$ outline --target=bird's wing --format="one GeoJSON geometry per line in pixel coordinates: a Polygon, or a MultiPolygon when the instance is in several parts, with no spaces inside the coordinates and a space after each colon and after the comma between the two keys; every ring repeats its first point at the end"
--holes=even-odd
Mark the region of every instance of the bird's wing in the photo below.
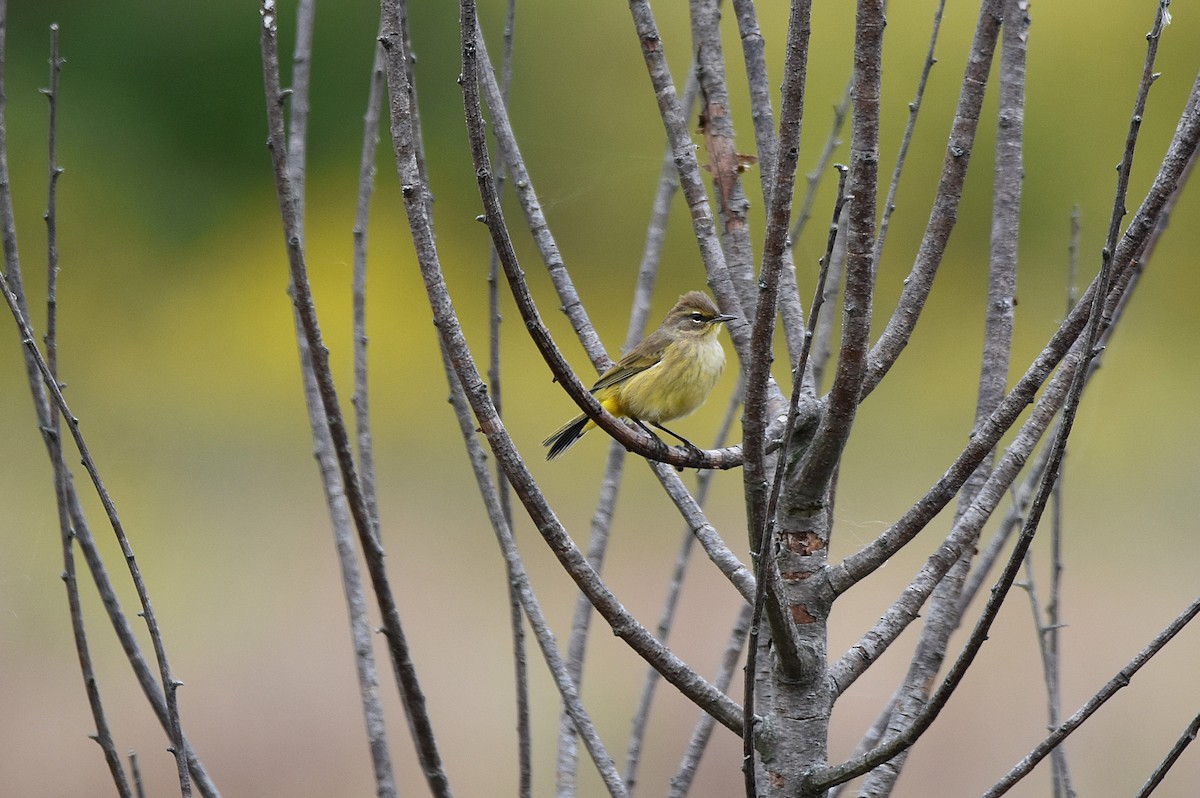
{"type": "Polygon", "coordinates": [[[660,362],[667,345],[670,341],[669,335],[660,331],[655,331],[600,377],[591,389],[591,393],[623,382],[631,377],[656,365],[660,362]]]}

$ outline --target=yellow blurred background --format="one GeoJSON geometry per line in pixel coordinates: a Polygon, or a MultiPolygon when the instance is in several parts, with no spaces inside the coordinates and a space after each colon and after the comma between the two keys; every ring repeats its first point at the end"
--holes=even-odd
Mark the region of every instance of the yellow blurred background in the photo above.
{"type": "MultiPolygon", "coordinates": [[[[226,796],[366,795],[373,791],[341,591],[300,391],[283,244],[266,146],[256,3],[54,2],[9,4],[7,80],[9,154],[24,274],[39,336],[44,332],[46,99],[49,23],[59,22],[65,66],[60,93],[60,353],[68,397],[128,529],[180,680],[183,727],[226,796]]],[[[369,246],[371,390],[383,534],[396,591],[455,793],[470,797],[516,792],[513,694],[502,566],[464,458],[384,138],[369,246]]],[[[1194,509],[1200,461],[1195,405],[1200,375],[1187,352],[1197,333],[1198,192],[1188,189],[1086,396],[1066,469],[1064,713],[1072,712],[1198,594],[1194,509]]],[[[614,356],[621,342],[664,140],[628,11],[618,4],[531,2],[519,7],[511,116],[537,190],[587,308],[614,356]]],[[[1025,187],[1014,374],[1039,351],[1063,314],[1070,209],[1082,208],[1081,282],[1095,273],[1154,2],[1096,5],[1072,0],[1031,7],[1025,187]]],[[[4,507],[0,520],[0,795],[91,796],[113,791],[96,744],[70,636],[50,469],[30,405],[16,329],[0,349],[4,507]]],[[[959,220],[927,313],[897,368],[864,406],[841,473],[833,554],[836,561],[877,535],[934,481],[965,442],[972,420],[986,281],[995,91],[990,91],[959,220]]],[[[350,266],[356,175],[377,9],[365,3],[319,6],[314,59],[307,230],[308,261],[345,408],[350,402],[350,266]]],[[[913,753],[895,795],[977,795],[1043,737],[1044,698],[1027,600],[1018,592],[1001,616],[975,672],[913,753]]],[[[480,359],[486,350],[486,240],[461,117],[456,3],[412,3],[418,88],[434,192],[440,252],[457,308],[480,359]]],[[[1080,795],[1127,795],[1139,786],[1200,707],[1200,631],[1190,628],[1067,745],[1080,795]]],[[[541,362],[504,296],[505,421],[563,521],[583,546],[607,448],[597,432],[559,462],[543,463],[540,440],[574,409],[541,362]]],[[[915,253],[935,188],[976,10],[951,2],[880,273],[875,317],[885,320],[915,253]]],[[[683,526],[643,465],[629,462],[605,572],[620,599],[648,625],[654,625],[683,526]]],[[[150,795],[173,793],[173,763],[87,582],[82,587],[100,686],[121,752],[136,750],[150,795]]],[[[1196,9],[1179,3],[1163,41],[1127,206],[1135,210],[1167,145],[1198,67],[1196,9]]],[[[853,4],[815,4],[801,171],[812,169],[851,68],[853,4]]],[[[927,43],[935,2],[889,4],[880,174],[890,175],[927,43]]],[[[583,695],[618,763],[644,668],[599,627],[593,634],[583,695]]],[[[701,560],[689,574],[671,647],[711,676],[739,597],[701,560]]],[[[836,657],[878,617],[946,529],[946,518],[836,606],[830,650],[836,657]]],[[[894,690],[914,631],[837,705],[832,756],[845,756],[894,690]]],[[[664,795],[697,713],[661,688],[641,770],[640,794],[664,795]]],[[[529,523],[519,518],[516,532],[544,607],[565,645],[574,592],[529,523]]],[[[653,317],[704,280],[681,202],[676,202],[653,317]]],[[[532,644],[537,794],[552,786],[557,700],[532,644]]],[[[513,205],[508,218],[544,317],[584,379],[590,377],[513,205]]],[[[377,648],[398,780],[405,795],[424,792],[382,646],[377,648]]],[[[739,792],[740,743],[718,729],[692,795],[725,796],[739,792]]],[[[731,546],[745,557],[739,472],[717,474],[708,513],[731,546]]],[[[832,198],[829,178],[796,253],[802,296],[808,304],[832,198]]],[[[691,49],[685,4],[655,4],[676,81],[681,84],[691,49]]],[[[733,16],[723,30],[742,152],[754,148],[733,16]]],[[[677,428],[698,442],[711,438],[734,384],[727,373],[710,404],[677,428]]],[[[759,5],[774,82],[778,85],[786,5],[759,5]]],[[[84,491],[128,613],[137,605],[96,502],[84,491]]],[[[1177,766],[1157,795],[1194,796],[1200,771],[1194,753],[1177,766]]],[[[499,55],[504,4],[487,0],[480,10],[493,57],[499,55]]],[[[1047,795],[1047,766],[1011,794],[1047,795]]],[[[583,762],[581,795],[600,795],[599,781],[583,762]]],[[[748,194],[761,214],[757,171],[749,172],[748,194]]],[[[282,29],[291,32],[295,6],[284,3],[282,29]]]]}

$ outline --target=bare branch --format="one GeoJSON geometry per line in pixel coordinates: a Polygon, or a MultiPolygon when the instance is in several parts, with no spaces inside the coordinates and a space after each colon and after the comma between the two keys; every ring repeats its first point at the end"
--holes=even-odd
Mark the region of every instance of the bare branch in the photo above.
{"type": "Polygon", "coordinates": [[[513,131],[502,92],[487,54],[486,44],[480,31],[477,36],[479,54],[481,91],[487,103],[499,155],[505,168],[511,173],[514,191],[523,211],[533,240],[538,249],[562,305],[560,309],[565,313],[589,357],[600,372],[612,364],[582,304],[542,210],[513,131]]]}
{"type": "MultiPolygon", "coordinates": [[[[88,643],[79,591],[74,555],[74,535],[70,519],[71,478],[62,454],[60,418],[57,405],[50,406],[50,423],[45,435],[54,476],[56,501],[62,544],[63,569],[62,578],[66,588],[71,626],[82,678],[96,729],[93,738],[100,746],[118,794],[127,797],[131,795],[129,783],[116,748],[103,706],[88,643]]],[[[54,381],[58,383],[57,286],[59,270],[57,231],[57,185],[62,171],[57,162],[58,100],[59,77],[64,60],[59,55],[59,26],[52,23],[50,30],[49,86],[42,91],[48,101],[47,159],[48,163],[47,207],[44,217],[47,233],[47,331],[44,339],[48,369],[54,381]]]]}
{"type": "Polygon", "coordinates": [[[131,576],[152,643],[165,696],[172,752],[176,759],[181,794],[186,798],[191,795],[191,782],[176,693],[182,684],[172,676],[160,627],[149,598],[148,589],[112,497],[103,483],[97,466],[79,428],[78,418],[72,413],[46,361],[38,349],[28,322],[22,314],[16,297],[5,275],[0,272],[0,289],[3,293],[15,320],[25,348],[31,355],[51,396],[62,414],[109,521],[131,576]]]}
{"type": "MultiPolygon", "coordinates": [[[[318,460],[322,463],[327,504],[331,507],[332,527],[348,606],[359,689],[378,797],[394,796],[396,788],[383,711],[378,694],[378,678],[372,643],[373,636],[353,540],[352,526],[325,421],[315,379],[311,374],[311,360],[302,354],[306,397],[318,460]]],[[[367,336],[366,330],[367,226],[374,181],[384,78],[382,47],[376,44],[364,121],[355,222],[353,233],[354,261],[352,290],[355,387],[352,400],[355,416],[357,448],[364,496],[368,513],[377,526],[378,517],[373,448],[369,411],[367,336]]],[[[292,105],[294,127],[296,106],[292,105]]],[[[299,333],[297,341],[306,341],[299,333]]]]}
{"type": "MultiPolygon", "coordinates": [[[[1018,239],[1023,168],[1022,157],[1023,150],[1026,40],[1029,21],[1019,0],[1005,0],[994,174],[990,257],[983,346],[975,411],[976,424],[983,422],[1002,400],[1007,382],[1010,360],[1016,296],[1018,239]]],[[[888,736],[901,733],[924,705],[946,654],[950,638],[960,621],[959,598],[974,552],[974,540],[969,540],[933,592],[925,623],[891,714],[888,736]]],[[[864,782],[863,792],[883,795],[891,791],[905,763],[908,752],[903,752],[873,771],[864,782]]],[[[988,477],[993,457],[990,452],[978,465],[959,493],[957,517],[967,511],[988,477]]],[[[934,31],[940,21],[940,8],[934,31]]]]}
{"type": "MultiPolygon", "coordinates": [[[[908,748],[926,731],[962,680],[985,640],[992,623],[1005,599],[1032,541],[1060,467],[1062,454],[1071,431],[1086,378],[1087,364],[1094,355],[1101,324],[1101,312],[1107,291],[1098,291],[1094,300],[1083,347],[1081,367],[1076,372],[1066,399],[1061,423],[1054,441],[1044,477],[1009,562],[993,590],[981,616],[963,650],[943,681],[923,709],[906,729],[872,751],[847,763],[810,775],[807,786],[810,790],[821,789],[853,778],[891,759],[908,748]]],[[[1112,261],[1106,258],[1098,279],[1102,288],[1107,288],[1112,261]]]]}
{"type": "Polygon", "coordinates": [[[875,661],[911,622],[917,618],[920,608],[967,546],[978,537],[979,531],[992,514],[1019,471],[1061,407],[1077,364],[1078,352],[1074,352],[1047,387],[1001,460],[979,491],[974,502],[960,517],[949,535],[926,562],[877,623],[830,668],[830,676],[841,693],[875,661]]]}
{"type": "Polygon", "coordinates": [[[820,424],[792,480],[797,490],[794,501],[800,505],[820,506],[851,430],[866,376],[874,282],[872,251],[874,245],[877,196],[880,76],[884,19],[881,1],[860,0],[856,20],[855,59],[851,155],[847,187],[847,258],[843,307],[842,334],[837,369],[820,424]]]}
{"type": "Polygon", "coordinates": [[[717,206],[721,241],[728,270],[738,290],[743,310],[753,319],[755,301],[758,291],[755,281],[754,254],[751,246],[748,217],[749,205],[741,175],[745,168],[736,148],[731,103],[726,84],[724,59],[719,28],[720,13],[718,0],[690,0],[689,4],[696,72],[703,100],[700,116],[700,127],[708,157],[707,168],[712,175],[715,201],[717,206]]]}
{"type": "MultiPolygon", "coordinates": [[[[597,573],[601,572],[609,538],[612,514],[623,472],[624,452],[614,441],[609,448],[608,458],[589,532],[587,561],[597,573]]],[[[592,615],[592,607],[586,596],[579,592],[576,599],[566,657],[567,673],[575,685],[581,685],[588,632],[592,615]]],[[[559,730],[556,776],[556,796],[567,796],[576,794],[576,750],[574,742],[574,724],[564,708],[559,730]]],[[[660,633],[659,639],[665,641],[660,633]]]]}
{"type": "MultiPolygon", "coordinates": [[[[767,227],[763,251],[763,265],[759,278],[759,297],[751,337],[751,351],[755,356],[744,366],[746,375],[743,426],[745,461],[743,475],[752,552],[760,553],[768,519],[766,515],[768,494],[766,488],[770,483],[766,458],[766,430],[771,412],[771,356],[779,282],[789,225],[802,124],[809,38],[811,3],[804,0],[794,3],[789,17],[777,161],[774,166],[767,210],[767,227]]],[[[802,381],[802,372],[793,378],[802,381]]]]}
{"type": "MultiPolygon", "coordinates": [[[[671,788],[667,798],[684,798],[690,789],[700,759],[709,741],[715,720],[709,715],[703,713],[698,720],[676,774],[671,780],[671,788]]],[[[752,610],[751,605],[742,605],[729,636],[714,683],[719,689],[726,690],[731,683],[741,651],[745,646],[750,626],[752,610]]]]}
{"type": "MultiPolygon", "coordinates": [[[[532,798],[532,751],[527,664],[525,648],[525,631],[520,599],[509,568],[507,587],[509,601],[517,719],[516,723],[518,770],[519,775],[518,794],[523,798],[532,798]]],[[[500,306],[499,258],[494,248],[489,246],[488,270],[487,275],[489,314],[489,382],[498,415],[502,415],[502,382],[500,332],[502,317],[500,306]]],[[[516,6],[515,0],[507,0],[499,83],[500,106],[506,107],[512,80],[516,6]]],[[[502,470],[496,465],[496,490],[505,524],[511,529],[513,521],[510,490],[502,470]]],[[[498,156],[498,191],[502,191],[507,169],[503,157],[498,156]]],[[[493,73],[492,65],[484,52],[485,73],[493,73]]],[[[480,31],[478,38],[482,50],[484,37],[480,31]]]]}
{"type": "Polygon", "coordinates": [[[834,153],[841,144],[840,134],[849,109],[853,86],[853,77],[847,83],[841,99],[833,109],[833,116],[829,133],[813,168],[806,176],[806,187],[805,196],[789,234],[788,249],[793,250],[811,216],[811,211],[817,195],[817,190],[831,163],[834,153]]]}
{"type": "MultiPolygon", "coordinates": [[[[832,350],[835,309],[831,308],[830,312],[824,314],[819,317],[813,332],[810,355],[812,388],[814,395],[819,394],[824,381],[825,370],[832,355],[832,350]]],[[[837,236],[832,250],[826,261],[825,289],[822,298],[822,302],[833,303],[839,295],[846,258],[846,236],[842,234],[837,236]]],[[[842,215],[836,222],[840,230],[846,226],[846,210],[843,205],[842,215]]]]}
{"type": "Polygon", "coordinates": [[[751,359],[749,332],[750,324],[726,264],[707,197],[685,115],[672,81],[661,39],[648,0],[631,0],[629,5],[673,156],[679,172],[681,188],[690,212],[694,232],[711,287],[722,310],[739,317],[727,325],[744,374],[751,359]]]}
{"type": "Polygon", "coordinates": [[[974,141],[995,45],[999,34],[1004,0],[983,0],[944,161],[938,192],[927,228],[911,272],[905,280],[901,297],[885,329],[871,350],[869,371],[863,386],[863,398],[871,392],[895,362],[906,345],[924,306],[956,220],[959,203],[974,141]]]}
{"type": "Polygon", "coordinates": [[[875,269],[878,270],[891,218],[896,208],[895,199],[907,154],[915,129],[917,119],[930,73],[937,60],[934,55],[946,0],[940,0],[934,16],[928,49],[914,99],[909,103],[909,117],[901,143],[880,222],[872,257],[875,269]]]}
{"type": "MultiPolygon", "coordinates": [[[[625,787],[611,757],[603,745],[596,729],[580,698],[577,680],[572,677],[569,665],[559,653],[551,630],[533,590],[501,505],[497,488],[487,467],[486,456],[476,436],[469,405],[448,351],[442,348],[443,364],[450,390],[450,398],[483,503],[502,553],[511,585],[526,615],[563,702],[564,710],[581,738],[609,792],[613,797],[626,795],[625,787]]],[[[522,773],[521,784],[526,782],[522,773]]]]}
{"type": "Polygon", "coordinates": [[[305,216],[305,192],[307,149],[307,132],[309,113],[309,87],[311,74],[312,44],[315,26],[315,0],[299,0],[297,7],[296,28],[292,62],[292,84],[288,93],[290,123],[287,137],[288,165],[288,176],[293,189],[297,229],[303,235],[305,216]]]}
{"type": "MultiPolygon", "coordinates": [[[[648,667],[633,719],[627,749],[625,772],[625,782],[627,790],[632,793],[637,780],[637,772],[652,699],[659,680],[657,672],[648,667]]],[[[690,526],[684,532],[681,545],[668,586],[656,632],[658,639],[667,642],[675,616],[675,611],[695,539],[690,526]]],[[[725,416],[714,440],[714,446],[720,447],[728,436],[739,402],[736,395],[729,403],[725,416]]],[[[698,473],[695,500],[697,507],[702,507],[707,496],[713,472],[706,471],[698,473]]],[[[728,677],[723,684],[719,674],[715,684],[720,690],[728,690],[728,677]]],[[[700,722],[706,719],[711,730],[711,717],[705,714],[700,722]]],[[[745,634],[743,622],[742,643],[745,634]]],[[[743,606],[748,610],[750,605],[743,606]]]]}
{"type": "MultiPolygon", "coordinates": [[[[616,633],[692,700],[714,714],[733,731],[741,733],[741,709],[696,674],[657,641],[620,604],[587,563],[542,496],[495,412],[466,343],[449,299],[425,211],[416,196],[415,163],[408,142],[394,134],[402,189],[418,256],[435,321],[477,420],[493,451],[535,525],[562,564],[616,633]]],[[[464,0],[460,7],[472,25],[463,29],[463,87],[469,138],[487,222],[522,316],[536,320],[536,311],[524,286],[494,189],[477,89],[477,53],[473,33],[474,6],[469,0],[464,0]]],[[[399,92],[393,91],[393,121],[405,119],[403,105],[394,100],[399,92]]],[[[535,341],[540,337],[532,325],[535,341]]]]}
{"type": "Polygon", "coordinates": [[[1200,612],[1200,598],[1198,598],[1108,682],[1069,718],[1049,735],[1024,758],[983,794],[982,798],[997,798],[1005,793],[1018,781],[1030,772],[1039,762],[1089,718],[1119,690],[1129,685],[1133,676],[1200,612]]]}
{"type": "MultiPolygon", "coordinates": [[[[945,679],[925,708],[905,731],[864,757],[812,777],[809,786],[825,786],[852,778],[870,768],[889,760],[912,744],[932,722],[971,664],[988,631],[1032,541],[1060,468],[1062,458],[1087,378],[1088,367],[1098,352],[1097,346],[1104,326],[1110,281],[1113,277],[1116,231],[1111,231],[1109,244],[1102,254],[1102,264],[1088,306],[1088,321],[1081,348],[1081,363],[1072,380],[1044,476],[1010,560],[991,596],[967,644],[945,679]]],[[[1127,141],[1123,172],[1127,172],[1136,139],[1136,131],[1131,125],[1131,136],[1127,141]]],[[[1120,179],[1114,204],[1114,216],[1123,211],[1125,181],[1120,179]]],[[[1148,69],[1135,107],[1144,102],[1144,90],[1149,88],[1148,69]]],[[[1148,65],[1152,60],[1154,46],[1152,42],[1147,59],[1148,65]]],[[[1162,12],[1161,6],[1156,30],[1161,30],[1162,12]]],[[[1194,112],[1196,103],[1194,97],[1188,108],[1194,112]]],[[[1181,123],[1177,139],[1185,126],[1181,123]]]]}
{"type": "Polygon", "coordinates": [[[137,764],[137,757],[136,752],[130,752],[129,756],[130,762],[130,769],[132,774],[134,785],[136,798],[145,798],[145,795],[141,778],[140,771],[137,764]]]}
{"type": "MultiPolygon", "coordinates": [[[[384,563],[384,553],[360,483],[350,441],[331,374],[328,351],[324,344],[307,275],[302,230],[297,213],[296,194],[290,176],[292,172],[285,140],[277,45],[277,10],[274,0],[263,0],[259,10],[263,18],[261,40],[268,125],[268,146],[272,159],[293,291],[293,304],[299,317],[309,349],[330,436],[337,459],[343,485],[380,610],[398,684],[412,731],[417,754],[431,791],[437,796],[449,796],[450,792],[421,690],[384,563]]],[[[385,16],[384,46],[399,36],[397,16],[385,16]]]]}
{"type": "MultiPolygon", "coordinates": [[[[772,90],[768,76],[765,57],[765,44],[758,22],[755,5],[752,0],[732,0],[740,35],[749,91],[750,105],[760,168],[760,181],[764,207],[770,207],[778,150],[771,96],[772,90]]],[[[777,302],[783,329],[793,367],[798,360],[803,343],[802,333],[804,322],[791,246],[792,241],[788,240],[782,256],[781,289],[777,302]]],[[[753,304],[744,300],[745,305],[753,304]]]]}
{"type": "Polygon", "coordinates": [[[1200,714],[1198,714],[1183,732],[1170,751],[1138,793],[1136,798],[1147,798],[1161,783],[1166,774],[1179,758],[1188,745],[1194,742],[1200,731],[1200,714]]]}
{"type": "MultiPolygon", "coordinates": [[[[377,43],[372,66],[367,105],[363,122],[363,132],[354,228],[352,232],[354,256],[352,291],[353,321],[354,393],[352,399],[355,417],[355,435],[364,496],[371,516],[378,519],[373,446],[369,410],[368,370],[366,318],[367,254],[367,232],[376,171],[376,160],[384,83],[383,50],[377,43]]],[[[296,119],[293,105],[293,126],[296,119]]]]}
{"type": "MultiPolygon", "coordinates": [[[[1052,622],[1043,617],[1037,586],[1032,552],[1027,552],[1025,560],[1025,581],[1017,585],[1027,591],[1043,670],[1043,680],[1046,686],[1047,720],[1049,729],[1057,727],[1061,721],[1061,700],[1059,672],[1058,643],[1059,624],[1056,620],[1052,622]]],[[[1054,798],[1076,795],[1071,786],[1065,747],[1060,744],[1052,753],[1053,776],[1052,780],[1054,798]]],[[[1060,469],[1060,477],[1051,493],[1053,503],[1051,523],[1052,546],[1057,557],[1061,532],[1061,508],[1062,474],[1060,469]]],[[[1061,562],[1056,559],[1052,565],[1061,569],[1061,562]]]]}
{"type": "MultiPolygon", "coordinates": [[[[1044,623],[1039,619],[1040,609],[1035,593],[1032,559],[1028,568],[1031,599],[1039,645],[1042,652],[1044,675],[1047,691],[1047,719],[1051,728],[1059,725],[1061,717],[1060,630],[1064,624],[1061,620],[1061,606],[1063,565],[1063,484],[1065,473],[1065,451],[1064,462],[1053,491],[1050,567],[1050,595],[1046,608],[1046,618],[1044,623]]],[[[1059,746],[1052,755],[1054,798],[1074,798],[1076,794],[1072,786],[1065,746],[1059,746]]],[[[1066,311],[1069,312],[1076,299],[1077,293],[1079,214],[1077,205],[1072,217],[1069,255],[1066,311]]],[[[1109,326],[1104,335],[1110,335],[1114,326],[1109,326]]],[[[1092,365],[1098,363],[1099,355],[1092,365]]]]}

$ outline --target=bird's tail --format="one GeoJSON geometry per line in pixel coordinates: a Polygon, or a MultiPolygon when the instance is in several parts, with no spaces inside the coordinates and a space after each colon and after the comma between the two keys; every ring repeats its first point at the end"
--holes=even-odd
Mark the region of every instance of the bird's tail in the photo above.
{"type": "Polygon", "coordinates": [[[548,447],[547,460],[553,459],[571,447],[589,429],[596,425],[585,415],[580,415],[570,421],[543,441],[543,445],[548,447]]]}

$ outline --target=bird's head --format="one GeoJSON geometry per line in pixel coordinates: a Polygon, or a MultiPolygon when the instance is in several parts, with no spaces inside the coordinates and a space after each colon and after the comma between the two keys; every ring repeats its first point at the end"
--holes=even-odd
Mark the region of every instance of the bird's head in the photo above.
{"type": "Polygon", "coordinates": [[[686,336],[693,337],[702,337],[715,335],[721,323],[733,320],[735,316],[723,314],[708,295],[700,291],[691,291],[681,296],[669,313],[664,326],[686,336]]]}

